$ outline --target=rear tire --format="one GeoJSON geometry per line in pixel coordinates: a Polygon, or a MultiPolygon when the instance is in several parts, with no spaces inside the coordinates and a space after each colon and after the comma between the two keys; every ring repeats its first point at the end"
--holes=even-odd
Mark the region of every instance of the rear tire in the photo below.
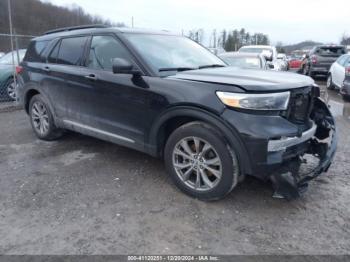
{"type": "Polygon", "coordinates": [[[6,83],[5,88],[7,97],[9,101],[15,101],[16,99],[16,91],[15,82],[13,78],[9,78],[7,82],[6,83]]]}
{"type": "Polygon", "coordinates": [[[49,141],[55,140],[59,138],[63,135],[63,130],[56,127],[54,121],[53,115],[48,104],[42,95],[39,94],[32,97],[30,101],[29,107],[29,111],[30,121],[34,132],[39,139],[49,141]]]}
{"type": "Polygon", "coordinates": [[[221,199],[230,192],[237,185],[239,174],[239,165],[236,154],[229,146],[221,134],[212,127],[202,122],[191,122],[180,127],[171,134],[167,141],[164,152],[164,159],[166,168],[168,173],[177,187],[182,191],[188,195],[198,199],[207,201],[221,199]]]}
{"type": "Polygon", "coordinates": [[[330,73],[327,78],[326,87],[328,90],[333,90],[335,88],[332,80],[332,76],[330,73]]]}

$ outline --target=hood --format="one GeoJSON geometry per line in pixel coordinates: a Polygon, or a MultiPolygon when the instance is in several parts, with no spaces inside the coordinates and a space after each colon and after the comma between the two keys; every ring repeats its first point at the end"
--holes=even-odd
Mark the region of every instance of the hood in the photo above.
{"type": "Polygon", "coordinates": [[[270,91],[279,91],[293,89],[313,85],[314,81],[309,77],[301,75],[295,73],[279,72],[267,70],[243,69],[234,67],[223,67],[221,68],[216,68],[196,70],[181,72],[175,75],[167,77],[170,79],[177,79],[219,84],[232,85],[240,87],[247,91],[259,92],[270,91]]]}

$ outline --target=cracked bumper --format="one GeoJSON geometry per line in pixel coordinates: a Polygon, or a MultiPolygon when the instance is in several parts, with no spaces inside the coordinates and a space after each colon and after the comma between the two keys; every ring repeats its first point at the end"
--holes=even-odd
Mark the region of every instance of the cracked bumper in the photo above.
{"type": "Polygon", "coordinates": [[[311,171],[305,174],[300,173],[300,167],[303,162],[300,157],[296,157],[285,163],[276,171],[270,176],[270,178],[273,184],[275,191],[274,197],[290,199],[299,197],[308,187],[308,182],[317,177],[323,173],[328,171],[336,152],[337,146],[337,133],[335,121],[328,108],[320,99],[316,104],[318,112],[315,113],[316,123],[317,128],[313,137],[308,142],[308,148],[306,154],[312,155],[318,159],[318,165],[311,171]]]}

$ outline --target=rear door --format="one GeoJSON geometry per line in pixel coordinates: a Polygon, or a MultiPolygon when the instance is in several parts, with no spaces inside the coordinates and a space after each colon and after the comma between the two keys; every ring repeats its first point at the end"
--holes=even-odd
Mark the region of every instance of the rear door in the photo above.
{"type": "Polygon", "coordinates": [[[84,52],[89,36],[75,36],[73,37],[64,38],[58,41],[48,56],[47,63],[43,68],[46,73],[45,81],[43,81],[44,88],[48,90],[49,97],[53,104],[56,115],[61,119],[68,118],[80,118],[80,112],[79,110],[82,99],[80,92],[80,88],[83,78],[81,74],[84,52]]]}

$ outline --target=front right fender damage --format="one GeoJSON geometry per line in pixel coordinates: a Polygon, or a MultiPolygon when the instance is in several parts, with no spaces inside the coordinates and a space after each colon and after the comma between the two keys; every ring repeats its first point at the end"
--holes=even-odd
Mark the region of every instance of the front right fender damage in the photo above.
{"type": "Polygon", "coordinates": [[[337,144],[337,137],[335,120],[326,104],[317,97],[314,102],[314,107],[310,117],[313,120],[317,127],[314,135],[308,142],[308,148],[304,155],[296,157],[285,163],[270,176],[275,191],[273,196],[277,198],[293,199],[299,197],[308,187],[308,182],[317,177],[323,173],[328,171],[336,152],[337,144]],[[311,171],[305,172],[301,172],[301,165],[307,163],[305,156],[308,155],[314,157],[318,163],[311,171]]]}

